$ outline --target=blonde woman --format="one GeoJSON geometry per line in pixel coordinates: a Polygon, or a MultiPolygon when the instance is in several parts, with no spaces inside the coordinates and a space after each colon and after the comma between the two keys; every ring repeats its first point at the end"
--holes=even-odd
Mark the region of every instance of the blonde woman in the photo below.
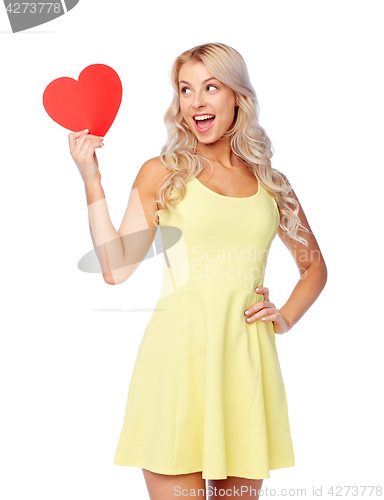
{"type": "Polygon", "coordinates": [[[150,251],[158,225],[161,229],[164,260],[164,282],[161,296],[142,339],[130,383],[125,416],[113,464],[142,467],[151,500],[164,500],[178,496],[189,499],[204,495],[229,499],[241,493],[242,499],[255,498],[270,470],[295,465],[289,424],[287,402],[274,336],[287,333],[312,305],[326,284],[327,272],[323,257],[300,204],[286,177],[271,166],[272,149],[270,140],[258,122],[258,102],[242,56],[235,49],[220,43],[208,43],[186,51],[174,60],[171,72],[174,97],[165,115],[168,139],[159,156],[144,163],[135,179],[121,226],[116,232],[109,217],[95,151],[104,141],[84,131],[69,135],[70,150],[85,183],[91,235],[107,284],[119,284],[126,280],[150,251]],[[300,278],[286,303],[278,310],[264,281],[268,252],[277,233],[291,254],[300,270],[300,278]]]}

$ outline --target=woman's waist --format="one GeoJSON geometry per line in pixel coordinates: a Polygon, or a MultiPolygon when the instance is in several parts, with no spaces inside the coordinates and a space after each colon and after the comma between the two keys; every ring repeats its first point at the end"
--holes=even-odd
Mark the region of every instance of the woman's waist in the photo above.
{"type": "Polygon", "coordinates": [[[253,285],[258,286],[260,281],[264,278],[266,263],[256,262],[220,262],[216,261],[210,262],[205,261],[203,262],[190,262],[189,271],[189,282],[191,286],[218,286],[248,289],[252,289],[253,285]]]}
{"type": "Polygon", "coordinates": [[[255,266],[241,266],[237,265],[231,266],[223,266],[201,265],[196,264],[186,269],[181,272],[177,269],[164,267],[163,290],[167,289],[176,290],[183,288],[193,289],[210,288],[235,289],[254,293],[254,288],[263,286],[265,267],[255,266]]]}

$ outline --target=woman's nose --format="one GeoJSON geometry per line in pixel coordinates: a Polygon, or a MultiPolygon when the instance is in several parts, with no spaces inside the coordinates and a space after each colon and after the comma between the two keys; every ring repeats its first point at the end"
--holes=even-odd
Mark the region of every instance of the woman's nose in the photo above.
{"type": "Polygon", "coordinates": [[[205,105],[205,103],[202,97],[195,94],[194,100],[192,106],[196,109],[197,109],[205,105]]]}

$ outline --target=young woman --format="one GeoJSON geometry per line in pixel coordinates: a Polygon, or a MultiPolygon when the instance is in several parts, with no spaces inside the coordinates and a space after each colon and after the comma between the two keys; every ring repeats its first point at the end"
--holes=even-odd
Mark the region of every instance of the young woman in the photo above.
{"type": "Polygon", "coordinates": [[[123,283],[147,255],[159,225],[163,236],[164,280],[162,293],[141,342],[130,385],[125,416],[113,464],[142,467],[151,500],[163,500],[177,496],[193,499],[204,494],[231,499],[241,487],[242,499],[255,498],[270,470],[294,465],[286,396],[276,348],[275,335],[287,333],[312,305],[325,286],[327,273],[323,257],[300,204],[286,177],[271,167],[271,143],[258,121],[258,102],[243,59],[235,49],[220,43],[200,45],[185,52],[174,61],[171,74],[174,98],[165,115],[168,139],[159,156],[144,163],[135,180],[121,227],[116,232],[109,217],[95,150],[103,144],[102,139],[82,131],[69,135],[70,150],[85,183],[91,233],[106,283],[113,284],[123,283]],[[291,254],[300,270],[300,279],[285,305],[279,309],[271,301],[269,289],[263,284],[268,251],[277,233],[291,254]]]}

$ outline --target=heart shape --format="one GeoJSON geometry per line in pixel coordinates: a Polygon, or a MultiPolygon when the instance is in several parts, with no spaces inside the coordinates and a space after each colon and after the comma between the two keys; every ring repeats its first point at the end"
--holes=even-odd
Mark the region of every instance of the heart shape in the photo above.
{"type": "Polygon", "coordinates": [[[74,132],[89,129],[89,134],[96,135],[104,137],[114,121],[120,107],[122,99],[122,83],[117,73],[111,67],[101,64],[95,64],[87,67],[80,73],[78,81],[67,77],[61,77],[51,82],[46,88],[43,94],[43,105],[49,116],[58,124],[74,132]]]}

